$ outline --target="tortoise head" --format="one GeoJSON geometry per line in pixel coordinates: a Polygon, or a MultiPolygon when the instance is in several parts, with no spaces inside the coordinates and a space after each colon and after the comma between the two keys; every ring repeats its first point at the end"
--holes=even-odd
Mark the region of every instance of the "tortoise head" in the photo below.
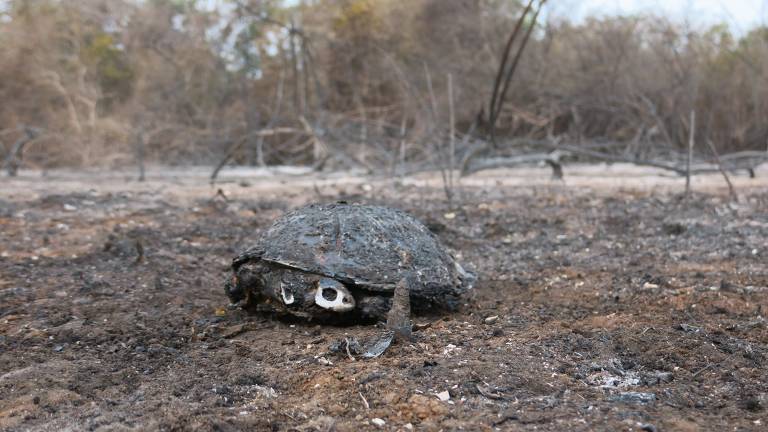
{"type": "Polygon", "coordinates": [[[355,299],[347,288],[341,283],[333,279],[303,272],[298,270],[286,269],[279,272],[279,278],[275,278],[272,283],[266,285],[274,287],[275,293],[274,297],[290,310],[300,308],[307,309],[315,306],[328,311],[341,313],[353,310],[356,304],[355,299]]]}
{"type": "Polygon", "coordinates": [[[346,287],[336,280],[328,278],[322,278],[318,280],[314,300],[315,304],[322,308],[336,312],[346,312],[355,308],[355,299],[346,287]]]}
{"type": "Polygon", "coordinates": [[[295,312],[302,311],[311,313],[311,309],[315,306],[328,311],[341,313],[353,310],[356,304],[355,299],[347,288],[340,281],[295,269],[262,262],[247,263],[237,266],[231,279],[225,283],[225,292],[233,304],[247,299],[248,303],[265,301],[286,310],[295,312]]]}

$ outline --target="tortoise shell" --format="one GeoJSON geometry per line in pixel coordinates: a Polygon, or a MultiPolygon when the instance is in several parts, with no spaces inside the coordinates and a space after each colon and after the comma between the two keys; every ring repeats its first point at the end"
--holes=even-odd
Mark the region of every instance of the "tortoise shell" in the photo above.
{"type": "Polygon", "coordinates": [[[455,307],[460,295],[470,288],[474,279],[473,275],[465,271],[444,248],[434,234],[418,220],[402,211],[385,207],[340,202],[332,204],[313,204],[286,213],[261,235],[255,246],[247,250],[233,260],[234,272],[244,263],[258,260],[334,279],[346,285],[372,292],[391,293],[400,280],[411,274],[415,282],[411,289],[410,297],[451,308],[455,307]]]}

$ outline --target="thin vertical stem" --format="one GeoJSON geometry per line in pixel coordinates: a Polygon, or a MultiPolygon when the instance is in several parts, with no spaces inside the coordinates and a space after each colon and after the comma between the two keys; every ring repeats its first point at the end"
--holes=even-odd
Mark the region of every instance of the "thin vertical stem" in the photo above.
{"type": "Polygon", "coordinates": [[[426,63],[423,64],[426,78],[428,92],[430,97],[431,109],[432,118],[433,122],[437,119],[437,104],[432,83],[431,74],[429,69],[426,63]]]}
{"type": "Polygon", "coordinates": [[[136,135],[136,156],[138,165],[139,173],[138,182],[145,182],[145,139],[143,130],[140,129],[136,135]]]}
{"type": "Polygon", "coordinates": [[[695,121],[696,119],[695,110],[691,110],[690,117],[689,143],[688,148],[688,154],[686,164],[686,180],[685,193],[687,197],[691,192],[691,184],[690,180],[691,174],[691,163],[693,155],[693,149],[695,141],[695,121]]]}
{"type": "Polygon", "coordinates": [[[455,165],[455,119],[454,104],[453,83],[452,74],[448,73],[447,77],[448,83],[449,114],[449,170],[448,172],[449,186],[452,190],[454,187],[453,180],[455,165]]]}
{"type": "Polygon", "coordinates": [[[405,171],[406,151],[406,117],[404,113],[401,123],[400,130],[400,139],[401,137],[399,152],[399,156],[400,174],[404,175],[405,171]]]}

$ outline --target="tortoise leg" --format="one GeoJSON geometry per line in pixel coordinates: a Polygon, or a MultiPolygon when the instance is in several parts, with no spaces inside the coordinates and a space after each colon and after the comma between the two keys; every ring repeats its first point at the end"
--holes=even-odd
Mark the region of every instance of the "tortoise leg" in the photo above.
{"type": "Polygon", "coordinates": [[[387,350],[393,342],[401,340],[412,340],[412,325],[410,319],[410,291],[413,283],[411,277],[404,277],[396,286],[391,307],[388,313],[386,327],[381,333],[361,344],[356,338],[346,338],[333,343],[330,348],[332,352],[342,353],[346,352],[351,358],[353,354],[368,359],[378,357],[387,350]]]}
{"type": "Polygon", "coordinates": [[[390,331],[394,332],[395,339],[400,340],[405,339],[410,340],[412,337],[412,324],[410,318],[411,311],[410,302],[410,294],[412,283],[411,276],[407,276],[400,281],[397,285],[394,294],[391,308],[388,313],[386,327],[390,331]]]}
{"type": "Polygon", "coordinates": [[[410,319],[410,300],[409,296],[411,284],[412,283],[410,277],[405,277],[397,285],[395,290],[391,307],[387,317],[386,329],[376,338],[365,346],[361,355],[364,358],[374,358],[380,356],[394,341],[411,340],[412,334],[412,325],[410,319]]]}

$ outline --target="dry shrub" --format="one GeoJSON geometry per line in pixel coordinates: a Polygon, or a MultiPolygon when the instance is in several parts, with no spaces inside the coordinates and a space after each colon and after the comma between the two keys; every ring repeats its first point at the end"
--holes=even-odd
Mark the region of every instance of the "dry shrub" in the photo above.
{"type": "MultiPolygon", "coordinates": [[[[29,124],[47,132],[26,149],[28,162],[41,166],[106,166],[126,164],[135,157],[137,134],[145,136],[147,159],[174,164],[216,162],[232,144],[245,143],[233,156],[236,163],[315,163],[324,154],[332,154],[335,162],[376,167],[394,165],[398,160],[435,161],[433,147],[445,141],[448,117],[446,76],[453,76],[458,131],[467,131],[488,102],[502,47],[522,8],[518,2],[487,0],[319,0],[287,6],[279,1],[240,0],[221,10],[208,10],[194,2],[105,0],[70,1],[11,1],[0,23],[0,126],[2,146],[8,151],[16,129],[29,124]],[[298,132],[257,138],[253,131],[282,127],[294,128],[298,132]]],[[[723,25],[697,30],[652,15],[593,19],[577,24],[561,21],[539,23],[525,53],[498,124],[498,137],[559,138],[581,143],[604,142],[634,143],[633,152],[682,149],[690,132],[687,120],[691,109],[697,112],[697,137],[712,141],[721,152],[765,148],[768,134],[768,32],[762,27],[736,37],[723,25]]]]}

